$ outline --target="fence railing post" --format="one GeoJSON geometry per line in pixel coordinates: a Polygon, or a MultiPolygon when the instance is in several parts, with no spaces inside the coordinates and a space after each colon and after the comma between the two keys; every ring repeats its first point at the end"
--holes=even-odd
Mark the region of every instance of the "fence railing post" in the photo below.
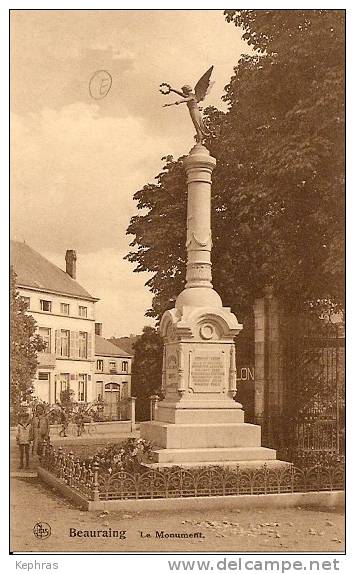
{"type": "Polygon", "coordinates": [[[92,466],[93,470],[93,500],[95,501],[99,501],[99,482],[98,478],[99,468],[99,463],[96,461],[94,461],[92,466]]]}
{"type": "Polygon", "coordinates": [[[136,397],[132,397],[134,396],[130,397],[130,411],[131,427],[131,431],[132,433],[135,428],[136,416],[135,410],[135,407],[136,397]]]}
{"type": "Polygon", "coordinates": [[[74,453],[71,451],[70,450],[69,457],[69,467],[68,482],[69,486],[72,486],[73,482],[74,472],[74,453]]]}

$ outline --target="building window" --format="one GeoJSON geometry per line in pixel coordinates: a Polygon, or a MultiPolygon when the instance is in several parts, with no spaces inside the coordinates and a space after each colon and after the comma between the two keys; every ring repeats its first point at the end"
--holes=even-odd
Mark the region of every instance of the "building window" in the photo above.
{"type": "Polygon", "coordinates": [[[96,384],[96,399],[99,401],[103,401],[103,381],[97,381],[96,384]]]}
{"type": "Polygon", "coordinates": [[[44,352],[49,353],[51,353],[51,329],[49,328],[40,327],[39,330],[39,334],[43,340],[44,344],[45,342],[45,347],[44,352]]]}
{"type": "Polygon", "coordinates": [[[61,373],[60,376],[60,392],[62,392],[67,390],[70,388],[69,385],[69,381],[70,377],[69,373],[61,373]]]}
{"type": "Polygon", "coordinates": [[[114,373],[118,372],[116,370],[116,362],[114,361],[110,361],[109,364],[109,369],[110,373],[114,373]]]}
{"type": "Polygon", "coordinates": [[[61,330],[60,333],[60,356],[65,357],[69,357],[70,341],[70,331],[68,330],[61,330]]]}
{"type": "Polygon", "coordinates": [[[69,304],[65,303],[61,303],[60,306],[60,313],[65,315],[69,315],[70,309],[70,308],[69,304]]]}
{"type": "Polygon", "coordinates": [[[48,382],[50,377],[50,373],[46,372],[39,372],[38,375],[38,380],[41,381],[46,381],[48,382]]]}
{"type": "Polygon", "coordinates": [[[30,297],[24,296],[21,297],[21,298],[23,302],[26,306],[27,309],[31,308],[30,307],[30,297]]]}
{"type": "Polygon", "coordinates": [[[40,300],[40,305],[41,311],[50,312],[52,311],[52,301],[44,300],[40,300]]]}
{"type": "Polygon", "coordinates": [[[57,376],[59,377],[55,376],[54,383],[54,398],[55,402],[60,401],[61,401],[61,393],[66,390],[70,390],[70,383],[69,385],[70,378],[70,374],[68,373],[61,373],[57,376]]]}
{"type": "Polygon", "coordinates": [[[85,374],[79,374],[78,387],[78,401],[81,402],[86,402],[87,400],[87,375],[85,374]]]}
{"type": "Polygon", "coordinates": [[[88,335],[87,332],[79,332],[79,358],[87,358],[88,339],[88,335]]]}
{"type": "Polygon", "coordinates": [[[96,365],[97,371],[98,371],[102,372],[104,367],[104,361],[102,360],[97,360],[96,365]]]}
{"type": "Polygon", "coordinates": [[[87,318],[87,307],[83,306],[79,306],[79,316],[85,318],[87,318]]]}
{"type": "Polygon", "coordinates": [[[105,392],[120,392],[120,386],[118,383],[113,382],[105,384],[105,392]]]}
{"type": "Polygon", "coordinates": [[[128,372],[128,361],[123,361],[122,364],[122,371],[127,372],[128,372]]]}

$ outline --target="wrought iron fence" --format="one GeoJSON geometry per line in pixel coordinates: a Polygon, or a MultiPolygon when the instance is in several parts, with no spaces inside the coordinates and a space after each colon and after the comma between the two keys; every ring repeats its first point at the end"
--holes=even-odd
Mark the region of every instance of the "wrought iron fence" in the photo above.
{"type": "Polygon", "coordinates": [[[284,372],[285,390],[284,407],[282,416],[270,416],[265,422],[263,432],[266,442],[281,452],[289,451],[289,459],[296,461],[300,458],[307,458],[311,460],[332,459],[342,459],[345,454],[345,393],[344,372],[345,368],[344,335],[342,326],[307,317],[297,322],[291,321],[288,325],[284,355],[284,372]]]}
{"type": "Polygon", "coordinates": [[[121,421],[130,420],[130,404],[128,398],[124,398],[113,402],[105,401],[101,401],[98,408],[96,410],[94,417],[94,422],[113,421],[121,421]]]}
{"type": "Polygon", "coordinates": [[[344,466],[339,463],[328,465],[298,468],[292,465],[279,468],[263,466],[256,469],[235,468],[221,466],[215,467],[188,469],[179,468],[147,469],[142,467],[133,473],[122,470],[103,471],[96,460],[88,465],[70,453],[64,452],[62,448],[56,449],[50,444],[46,449],[41,464],[44,468],[73,489],[79,492],[88,500],[111,500],[136,499],[174,498],[263,494],[340,490],[344,488],[344,466]]]}
{"type": "Polygon", "coordinates": [[[41,462],[41,466],[47,470],[74,490],[78,491],[89,500],[91,500],[95,491],[95,485],[98,479],[98,465],[93,466],[89,465],[74,456],[73,452],[66,453],[60,446],[57,450],[50,444],[45,446],[43,456],[41,462]]]}
{"type": "Polygon", "coordinates": [[[269,408],[267,392],[265,400],[266,408],[261,422],[263,445],[277,450],[279,458],[297,463],[307,460],[312,463],[343,459],[345,455],[345,362],[344,335],[342,326],[327,323],[316,318],[304,317],[290,317],[283,327],[283,340],[279,351],[278,360],[282,366],[282,404],[269,408]]]}

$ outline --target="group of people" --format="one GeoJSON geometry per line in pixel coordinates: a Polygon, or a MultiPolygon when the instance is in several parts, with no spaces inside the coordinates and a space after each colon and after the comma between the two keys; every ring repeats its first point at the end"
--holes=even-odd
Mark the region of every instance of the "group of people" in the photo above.
{"type": "MultiPolygon", "coordinates": [[[[83,412],[80,408],[77,412],[73,413],[75,422],[77,426],[77,436],[81,436],[84,431],[84,427],[85,417],[89,417],[89,413],[83,412]]],[[[68,412],[61,406],[60,413],[60,422],[62,427],[58,435],[62,437],[67,437],[68,428],[70,419],[68,412]]]]}
{"type": "Polygon", "coordinates": [[[20,469],[29,468],[30,452],[30,448],[32,443],[32,455],[36,454],[40,462],[43,455],[44,448],[44,444],[50,441],[50,414],[55,411],[59,413],[59,419],[62,426],[58,436],[67,437],[69,422],[72,416],[77,426],[77,437],[81,436],[85,428],[84,423],[89,416],[92,421],[92,414],[88,410],[84,411],[79,408],[77,412],[73,412],[70,416],[66,409],[59,403],[54,406],[48,411],[45,404],[40,403],[35,406],[32,417],[28,408],[19,413],[16,437],[16,441],[19,447],[20,453],[20,469]]]}
{"type": "Polygon", "coordinates": [[[17,426],[16,441],[19,447],[20,453],[20,469],[23,469],[25,464],[25,468],[29,468],[30,448],[32,442],[32,454],[36,453],[40,461],[43,455],[44,444],[50,440],[50,428],[48,416],[45,407],[40,404],[37,406],[33,416],[27,411],[20,413],[19,417],[19,421],[17,426]]]}

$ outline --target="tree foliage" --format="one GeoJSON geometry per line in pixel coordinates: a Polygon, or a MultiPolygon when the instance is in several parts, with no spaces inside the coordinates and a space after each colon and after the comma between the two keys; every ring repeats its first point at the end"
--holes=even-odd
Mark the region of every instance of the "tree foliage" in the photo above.
{"type": "Polygon", "coordinates": [[[162,375],[162,356],[163,344],[162,339],[157,330],[149,326],[145,326],[142,334],[133,345],[134,351],[134,358],[132,366],[132,396],[147,399],[151,396],[158,393],[161,389],[162,375]]]}
{"type": "Polygon", "coordinates": [[[32,316],[27,313],[27,304],[18,293],[16,289],[16,275],[11,267],[10,276],[10,397],[11,405],[17,413],[22,400],[25,400],[31,393],[33,389],[33,379],[35,375],[37,367],[37,353],[44,350],[45,345],[42,339],[36,332],[36,323],[32,316]]]}
{"type": "MultiPolygon", "coordinates": [[[[225,305],[229,305],[242,319],[250,310],[251,304],[267,285],[273,285],[275,293],[294,311],[321,302],[343,308],[344,284],[343,253],[344,233],[344,10],[227,10],[225,19],[243,29],[243,38],[254,50],[253,54],[241,55],[224,96],[229,108],[225,114],[214,108],[208,108],[205,113],[213,134],[206,142],[211,152],[217,159],[212,188],[213,282],[225,305]]],[[[134,235],[129,260],[137,264],[136,271],[150,271],[154,273],[148,284],[154,295],[150,316],[160,317],[183,288],[185,259],[186,181],[181,161],[167,156],[164,168],[154,184],[149,184],[135,194],[139,209],[144,209],[145,214],[133,217],[127,232],[134,235]]]]}

